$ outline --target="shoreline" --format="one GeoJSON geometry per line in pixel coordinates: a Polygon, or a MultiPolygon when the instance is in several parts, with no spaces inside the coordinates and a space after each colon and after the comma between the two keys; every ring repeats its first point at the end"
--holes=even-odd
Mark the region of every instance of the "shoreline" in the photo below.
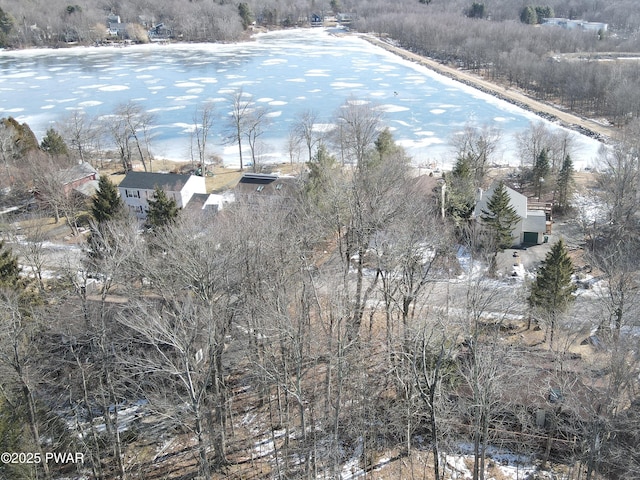
{"type": "MultiPolygon", "coordinates": [[[[600,146],[616,136],[616,130],[567,113],[555,106],[536,101],[517,90],[512,90],[505,86],[487,81],[476,75],[441,64],[432,59],[415,54],[394,44],[392,39],[377,38],[371,34],[351,33],[332,28],[316,29],[334,37],[351,37],[366,49],[372,48],[377,54],[390,58],[395,57],[395,63],[399,60],[406,66],[410,65],[422,67],[422,75],[440,75],[440,81],[462,89],[506,109],[525,115],[529,122],[543,121],[553,128],[561,128],[581,135],[580,142],[586,142],[593,161],[600,146]]],[[[143,51],[152,51],[159,47],[177,49],[188,48],[224,50],[227,44],[178,42],[170,44],[141,44],[124,47],[124,50],[143,51]]],[[[417,164],[425,160],[441,163],[438,144],[434,149],[432,143],[411,141],[411,145],[419,152],[412,155],[417,164]]],[[[180,153],[176,152],[172,142],[170,149],[162,140],[160,146],[156,144],[153,149],[158,158],[166,158],[176,162],[189,161],[180,153]]],[[[110,46],[74,46],[62,51],[76,55],[104,49],[111,52],[122,47],[110,46]]],[[[27,56],[52,53],[56,50],[44,49],[27,49],[18,51],[4,52],[8,55],[27,56]]],[[[232,49],[240,45],[250,44],[260,36],[276,33],[276,31],[257,32],[243,41],[228,44],[232,49]]],[[[228,163],[227,155],[219,153],[228,163]]],[[[313,31],[313,29],[291,29],[305,31],[313,31]]],[[[303,34],[300,38],[305,38],[309,35],[303,34]]]]}
{"type": "Polygon", "coordinates": [[[594,139],[604,144],[609,144],[619,130],[614,128],[599,124],[591,119],[577,116],[552,105],[532,98],[517,90],[513,90],[498,84],[490,82],[476,75],[440,63],[427,57],[417,54],[371,35],[358,33],[356,35],[372,44],[398,56],[426,67],[442,75],[500,99],[533,113],[549,121],[557,123],[566,128],[594,139]]]}

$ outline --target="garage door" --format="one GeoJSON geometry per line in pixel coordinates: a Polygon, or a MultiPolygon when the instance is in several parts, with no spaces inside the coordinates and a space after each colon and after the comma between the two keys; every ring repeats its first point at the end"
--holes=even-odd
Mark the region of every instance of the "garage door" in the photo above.
{"type": "Polygon", "coordinates": [[[523,239],[523,243],[528,244],[538,244],[538,233],[536,232],[524,232],[523,239]]]}

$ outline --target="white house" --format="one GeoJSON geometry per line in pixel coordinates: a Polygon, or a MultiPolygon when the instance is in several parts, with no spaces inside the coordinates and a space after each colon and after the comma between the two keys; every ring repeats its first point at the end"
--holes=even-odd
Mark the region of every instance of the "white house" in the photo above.
{"type": "Polygon", "coordinates": [[[205,178],[200,176],[141,172],[129,172],[118,186],[120,196],[131,211],[139,218],[146,218],[149,202],[153,197],[155,188],[159,187],[166,193],[167,197],[175,200],[178,208],[184,208],[195,194],[206,194],[205,178]]]}
{"type": "Polygon", "coordinates": [[[600,22],[590,22],[578,19],[556,18],[545,18],[542,23],[542,26],[557,26],[562,28],[571,30],[578,29],[597,32],[608,32],[608,24],[600,22]]]}
{"type": "MultiPolygon", "coordinates": [[[[509,196],[511,205],[515,210],[520,219],[512,231],[513,242],[513,246],[524,244],[541,244],[544,240],[544,236],[547,231],[547,218],[545,210],[535,210],[529,208],[527,197],[506,186],[504,186],[509,196]]],[[[479,190],[473,215],[474,219],[479,219],[482,214],[482,210],[487,210],[487,204],[498,184],[494,183],[487,191],[479,190]]]]}

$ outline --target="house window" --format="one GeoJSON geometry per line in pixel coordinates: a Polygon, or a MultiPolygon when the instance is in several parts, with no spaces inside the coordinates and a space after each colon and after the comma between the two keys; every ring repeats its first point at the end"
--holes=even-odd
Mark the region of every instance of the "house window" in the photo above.
{"type": "Polygon", "coordinates": [[[281,190],[282,188],[282,184],[277,184],[275,188],[277,189],[275,190],[281,190]]]}
{"type": "Polygon", "coordinates": [[[264,188],[264,185],[259,185],[256,189],[257,192],[261,192],[264,188]]]}

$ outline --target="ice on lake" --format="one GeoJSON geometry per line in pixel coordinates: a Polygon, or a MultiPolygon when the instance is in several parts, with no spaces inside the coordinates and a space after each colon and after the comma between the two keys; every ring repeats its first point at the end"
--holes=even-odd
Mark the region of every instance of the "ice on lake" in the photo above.
{"type": "MultiPolygon", "coordinates": [[[[259,140],[265,144],[260,148],[274,158],[288,159],[286,143],[292,124],[303,111],[312,110],[317,113],[319,126],[333,124],[340,107],[348,101],[368,102],[383,113],[385,124],[392,128],[395,139],[406,148],[416,164],[435,163],[444,166],[451,163],[452,155],[449,140],[469,124],[494,126],[502,132],[502,141],[495,160],[501,163],[519,164],[515,147],[515,134],[526,130],[532,122],[544,121],[552,129],[562,128],[508,103],[437,74],[424,67],[389,53],[356,36],[337,36],[323,29],[301,29],[257,34],[251,42],[232,44],[187,44],[129,46],[125,49],[110,47],[75,47],[63,50],[0,51],[0,112],[29,124],[40,139],[52,123],[68,114],[68,108],[84,111],[93,116],[110,115],[117,106],[136,98],[156,118],[152,148],[157,155],[179,159],[186,158],[192,136],[183,126],[193,124],[196,110],[206,102],[215,102],[214,113],[220,118],[214,124],[211,142],[216,153],[224,154],[226,163],[233,163],[236,153],[225,142],[224,122],[232,108],[232,97],[241,89],[244,98],[270,109],[269,125],[259,140]]],[[[577,150],[571,155],[578,168],[592,165],[601,143],[571,131],[577,150]]]]}

